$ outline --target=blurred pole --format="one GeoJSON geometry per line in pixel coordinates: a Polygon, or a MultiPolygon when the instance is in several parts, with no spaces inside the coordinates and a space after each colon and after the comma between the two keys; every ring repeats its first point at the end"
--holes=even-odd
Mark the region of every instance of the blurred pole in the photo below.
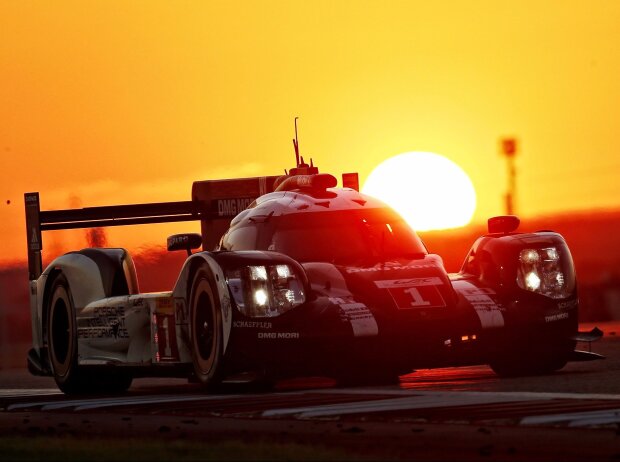
{"type": "Polygon", "coordinates": [[[506,157],[508,172],[508,189],[505,195],[505,207],[507,215],[515,215],[516,189],[516,173],[515,158],[517,151],[517,140],[514,138],[503,138],[501,141],[502,154],[506,157]]]}

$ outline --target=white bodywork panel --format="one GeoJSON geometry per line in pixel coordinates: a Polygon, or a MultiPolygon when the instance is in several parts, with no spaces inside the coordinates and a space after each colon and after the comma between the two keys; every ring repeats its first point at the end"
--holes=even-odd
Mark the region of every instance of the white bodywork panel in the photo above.
{"type": "Polygon", "coordinates": [[[154,366],[166,364],[192,363],[188,332],[188,292],[190,261],[199,258],[207,264],[214,276],[217,293],[222,311],[223,347],[226,352],[232,326],[232,306],[224,273],[215,260],[205,251],[194,255],[186,261],[172,292],[150,293],[104,298],[104,290],[98,266],[92,259],[78,253],[66,254],[54,260],[46,269],[37,281],[30,281],[30,306],[32,317],[33,347],[38,350],[45,346],[43,319],[43,296],[48,277],[54,269],[60,270],[67,279],[76,314],[78,341],[78,365],[103,365],[120,364],[134,366],[154,366]]]}
{"type": "Polygon", "coordinates": [[[95,301],[85,306],[77,316],[78,346],[78,364],[85,365],[120,364],[138,366],[191,362],[191,354],[177,327],[175,310],[171,291],[109,298],[95,301]]]}
{"type": "Polygon", "coordinates": [[[98,266],[94,261],[83,255],[76,253],[69,253],[61,256],[52,261],[38,279],[30,282],[30,304],[32,320],[33,347],[38,350],[44,346],[45,342],[43,338],[43,299],[45,287],[50,273],[59,268],[68,280],[72,298],[77,314],[86,305],[92,301],[102,299],[105,295],[98,266]]]}
{"type": "Polygon", "coordinates": [[[70,253],[57,258],[48,266],[42,276],[49,274],[55,268],[61,268],[63,273],[68,280],[72,298],[77,312],[90,302],[104,298],[105,294],[98,266],[91,258],[78,253],[70,253]]]}
{"type": "Polygon", "coordinates": [[[355,337],[372,337],[378,335],[378,326],[376,320],[371,312],[366,305],[356,300],[354,296],[348,288],[345,280],[341,273],[336,266],[330,263],[302,263],[305,270],[313,291],[319,294],[329,297],[330,301],[339,306],[341,318],[350,323],[353,333],[355,337]]]}
{"type": "Polygon", "coordinates": [[[475,310],[480,321],[482,329],[491,329],[504,327],[505,323],[504,314],[506,309],[498,303],[496,299],[496,292],[489,288],[481,288],[477,287],[470,282],[465,280],[460,279],[458,280],[452,280],[452,284],[456,292],[462,296],[475,310]]]}

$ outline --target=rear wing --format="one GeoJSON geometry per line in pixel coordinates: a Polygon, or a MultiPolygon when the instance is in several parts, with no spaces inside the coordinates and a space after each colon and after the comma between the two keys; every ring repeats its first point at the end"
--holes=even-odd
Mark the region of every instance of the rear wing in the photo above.
{"type": "MultiPolygon", "coordinates": [[[[26,193],[25,198],[29,280],[36,280],[42,274],[42,231],[145,224],[191,221],[201,221],[202,246],[203,250],[210,250],[215,247],[235,216],[250,205],[257,197],[274,191],[274,184],[280,176],[267,176],[248,178],[199,181],[192,183],[192,201],[153,203],[41,211],[38,192],[26,193]]],[[[344,174],[343,181],[344,187],[355,187],[357,183],[357,174],[344,174]],[[344,175],[356,175],[353,179],[344,175]]]]}
{"type": "Polygon", "coordinates": [[[42,273],[42,231],[144,224],[171,222],[192,221],[204,219],[209,219],[209,214],[202,210],[199,203],[192,201],[139,204],[114,206],[92,207],[77,209],[40,211],[39,192],[25,193],[25,206],[26,218],[29,280],[36,280],[42,273]]]}

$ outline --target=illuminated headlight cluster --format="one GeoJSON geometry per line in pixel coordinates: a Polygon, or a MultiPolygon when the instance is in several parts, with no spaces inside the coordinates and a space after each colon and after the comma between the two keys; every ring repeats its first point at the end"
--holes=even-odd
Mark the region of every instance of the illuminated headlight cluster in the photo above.
{"type": "Polygon", "coordinates": [[[241,313],[250,317],[272,317],[280,315],[305,302],[305,296],[302,283],[296,274],[293,268],[286,264],[275,264],[277,265],[249,266],[227,272],[227,282],[234,300],[241,313]]]}
{"type": "Polygon", "coordinates": [[[555,299],[568,297],[573,289],[572,279],[573,275],[571,270],[569,274],[565,274],[559,251],[556,247],[547,247],[549,248],[531,249],[522,249],[519,256],[519,268],[517,274],[517,283],[521,288],[547,296],[555,299]]]}

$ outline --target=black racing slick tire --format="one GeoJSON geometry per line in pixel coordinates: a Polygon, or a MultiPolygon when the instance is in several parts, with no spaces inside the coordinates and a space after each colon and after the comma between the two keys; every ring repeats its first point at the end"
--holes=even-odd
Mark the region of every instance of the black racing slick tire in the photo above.
{"type": "Polygon", "coordinates": [[[556,357],[540,358],[529,359],[521,358],[509,358],[493,361],[489,364],[492,370],[500,377],[513,377],[530,376],[549,375],[561,369],[566,365],[568,361],[567,356],[560,355],[556,357]]]}
{"type": "Polygon", "coordinates": [[[79,394],[99,392],[116,393],[126,391],[131,384],[133,376],[125,371],[102,369],[96,370],[92,369],[88,370],[79,366],[77,361],[78,351],[75,309],[68,281],[62,273],[55,277],[51,284],[47,306],[47,325],[49,358],[53,377],[59,389],[66,394],[79,394]]]}
{"type": "Polygon", "coordinates": [[[219,299],[211,271],[205,265],[196,271],[192,280],[190,295],[190,329],[191,349],[195,379],[209,389],[216,389],[221,383],[221,375],[223,351],[223,327],[221,309],[219,299]]]}
{"type": "Polygon", "coordinates": [[[47,315],[48,323],[48,344],[50,365],[54,379],[59,389],[67,394],[83,393],[86,381],[84,374],[80,372],[77,362],[77,332],[74,307],[67,279],[60,273],[53,281],[50,290],[50,295],[48,299],[47,315]]]}

